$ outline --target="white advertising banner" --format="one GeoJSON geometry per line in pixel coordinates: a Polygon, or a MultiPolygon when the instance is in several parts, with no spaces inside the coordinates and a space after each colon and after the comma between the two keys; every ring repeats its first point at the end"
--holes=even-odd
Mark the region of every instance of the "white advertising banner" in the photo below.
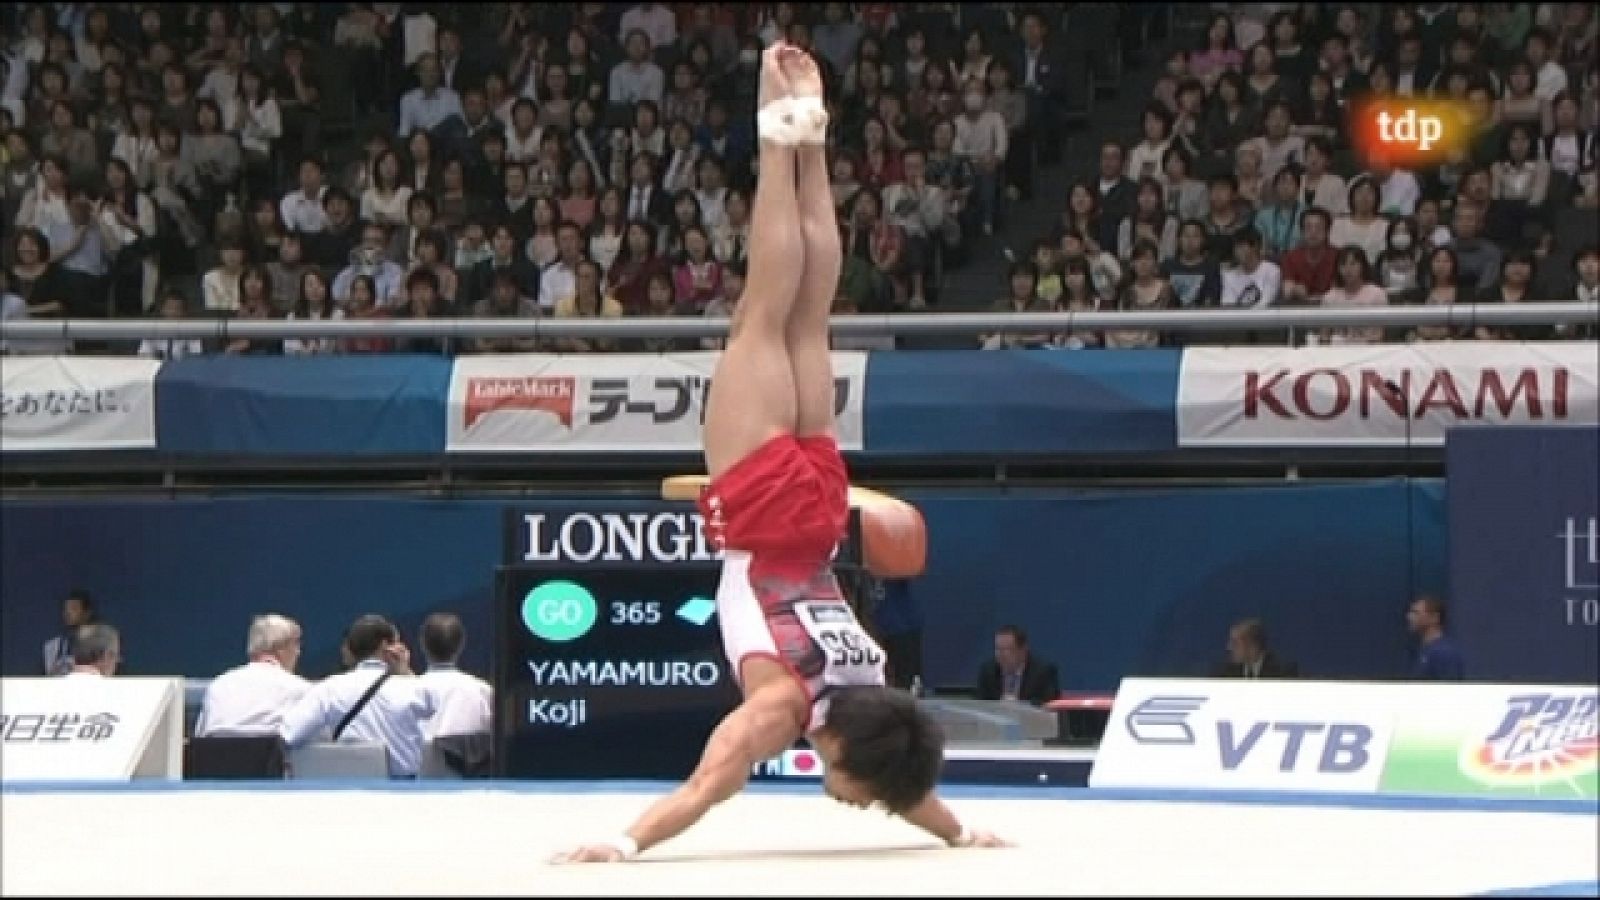
{"type": "Polygon", "coordinates": [[[134,358],[50,356],[10,356],[0,366],[0,452],[24,452],[143,448],[154,448],[156,439],[154,390],[160,360],[134,358]]]}
{"type": "Polygon", "coordinates": [[[1435,343],[1293,348],[1192,348],[1183,353],[1177,399],[1179,446],[1323,446],[1442,445],[1448,430],[1461,427],[1509,425],[1594,425],[1599,419],[1600,348],[1593,342],[1504,343],[1487,342],[1435,343]]]}
{"type": "Polygon", "coordinates": [[[1600,694],[1593,685],[1516,685],[1455,682],[1324,682],[1291,680],[1131,679],[1122,680],[1093,764],[1090,786],[1165,789],[1304,791],[1581,800],[1600,798],[1600,694]]]}
{"type": "MultiPolygon", "coordinates": [[[[447,452],[697,452],[701,449],[704,405],[719,352],[704,353],[573,355],[518,354],[461,356],[455,360],[449,392],[447,452]]],[[[842,450],[862,450],[867,354],[862,352],[834,352],[836,433],[842,450]]]]}
{"type": "Polygon", "coordinates": [[[1374,706],[1372,696],[1343,683],[1251,680],[1123,679],[1091,771],[1091,787],[1158,787],[1203,789],[1308,790],[1361,793],[1377,791],[1391,734],[1392,717],[1374,706]]]}
{"type": "Polygon", "coordinates": [[[0,679],[0,781],[115,781],[143,778],[180,779],[182,774],[183,681],[176,678],[103,678],[92,676],[0,679]]]}

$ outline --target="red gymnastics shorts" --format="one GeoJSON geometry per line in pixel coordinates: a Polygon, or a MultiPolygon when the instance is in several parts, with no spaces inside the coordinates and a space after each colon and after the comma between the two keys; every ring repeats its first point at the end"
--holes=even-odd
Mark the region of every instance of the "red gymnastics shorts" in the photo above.
{"type": "Polygon", "coordinates": [[[767,566],[793,567],[797,574],[808,578],[831,558],[848,527],[848,474],[836,442],[830,434],[800,437],[785,433],[768,441],[711,482],[698,500],[708,539],[717,550],[740,549],[767,566]]]}

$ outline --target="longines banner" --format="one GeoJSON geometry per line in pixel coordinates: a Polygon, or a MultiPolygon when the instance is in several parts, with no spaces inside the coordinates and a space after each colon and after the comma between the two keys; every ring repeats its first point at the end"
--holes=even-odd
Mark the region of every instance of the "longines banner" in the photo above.
{"type": "Polygon", "coordinates": [[[1518,425],[1594,425],[1597,421],[1597,354],[1594,342],[1506,343],[1466,342],[1300,348],[1194,348],[1184,352],[1177,393],[1178,441],[1180,446],[1318,446],[1441,445],[1448,430],[1467,427],[1518,425]]]}

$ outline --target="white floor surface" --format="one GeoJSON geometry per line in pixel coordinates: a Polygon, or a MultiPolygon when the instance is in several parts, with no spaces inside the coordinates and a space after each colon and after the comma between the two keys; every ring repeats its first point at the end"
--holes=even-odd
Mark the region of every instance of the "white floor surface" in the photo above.
{"type": "Polygon", "coordinates": [[[1020,846],[993,850],[948,850],[899,820],[838,805],[817,794],[751,793],[733,799],[680,838],[625,864],[553,867],[545,860],[557,850],[625,828],[650,798],[640,793],[542,793],[492,789],[451,791],[323,790],[228,790],[8,792],[0,796],[0,893],[7,895],[375,894],[380,895],[882,895],[1161,894],[1194,895],[1471,894],[1596,878],[1600,867],[1599,818],[1584,815],[1494,811],[1365,809],[1052,797],[956,797],[950,803],[967,822],[1002,833],[1020,846]]]}

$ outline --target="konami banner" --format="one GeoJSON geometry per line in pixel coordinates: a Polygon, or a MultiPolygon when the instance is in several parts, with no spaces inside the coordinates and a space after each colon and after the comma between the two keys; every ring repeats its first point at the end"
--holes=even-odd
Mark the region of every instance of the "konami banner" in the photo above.
{"type": "Polygon", "coordinates": [[[1180,372],[1177,408],[1179,445],[1185,447],[1442,445],[1448,430],[1464,427],[1516,425],[1594,425],[1597,421],[1597,345],[1593,342],[1505,343],[1495,342],[1444,342],[1433,343],[1295,348],[1195,348],[1184,351],[1180,372]]]}

